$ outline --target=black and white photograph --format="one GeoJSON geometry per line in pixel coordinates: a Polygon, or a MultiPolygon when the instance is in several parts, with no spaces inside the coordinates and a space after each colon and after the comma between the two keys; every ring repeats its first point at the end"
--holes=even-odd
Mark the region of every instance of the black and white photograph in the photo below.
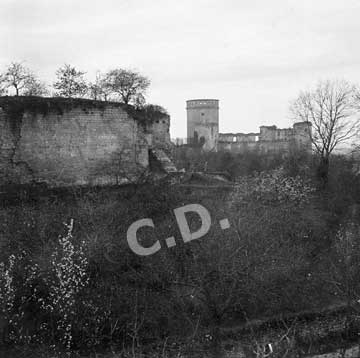
{"type": "Polygon", "coordinates": [[[360,0],[136,0],[0,0],[0,358],[360,358],[360,0]]]}

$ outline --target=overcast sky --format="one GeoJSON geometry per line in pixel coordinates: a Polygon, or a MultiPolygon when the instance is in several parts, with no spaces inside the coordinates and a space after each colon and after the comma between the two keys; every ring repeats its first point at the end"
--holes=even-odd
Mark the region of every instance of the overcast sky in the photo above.
{"type": "Polygon", "coordinates": [[[47,82],[53,82],[56,69],[65,63],[69,63],[87,72],[88,77],[93,78],[97,69],[104,71],[116,67],[136,69],[149,77],[152,82],[148,95],[148,102],[161,105],[168,110],[172,118],[171,131],[173,137],[186,137],[186,121],[185,100],[196,98],[215,98],[220,100],[220,132],[244,132],[257,131],[260,124],[287,127],[291,125],[288,109],[289,101],[295,97],[300,90],[312,87],[318,80],[328,78],[343,78],[356,83],[360,82],[360,0],[216,0],[0,0],[0,64],[3,68],[11,61],[23,61],[47,82]]]}

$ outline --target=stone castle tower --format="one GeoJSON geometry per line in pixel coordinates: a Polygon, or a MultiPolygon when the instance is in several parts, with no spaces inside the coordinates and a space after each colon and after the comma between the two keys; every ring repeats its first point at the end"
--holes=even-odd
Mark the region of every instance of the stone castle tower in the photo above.
{"type": "Polygon", "coordinates": [[[219,131],[219,101],[215,99],[196,99],[187,101],[187,132],[188,142],[195,145],[197,144],[201,145],[205,151],[217,150],[219,131]]]}
{"type": "Polygon", "coordinates": [[[312,143],[311,139],[312,133],[312,124],[309,122],[296,122],[298,123],[294,123],[293,127],[294,133],[294,139],[296,148],[300,148],[306,151],[311,152],[312,148],[312,143]]]}

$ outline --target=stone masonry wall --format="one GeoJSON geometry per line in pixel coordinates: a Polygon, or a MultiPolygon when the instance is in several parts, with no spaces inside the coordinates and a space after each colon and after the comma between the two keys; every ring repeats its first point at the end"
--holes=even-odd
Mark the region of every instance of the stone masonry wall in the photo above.
{"type": "Polygon", "coordinates": [[[305,122],[294,123],[293,128],[280,129],[275,126],[260,126],[260,133],[250,133],[246,134],[242,133],[219,133],[218,150],[230,151],[236,153],[244,153],[248,151],[257,151],[261,153],[286,153],[293,149],[303,150],[311,153],[312,147],[309,133],[311,133],[311,123],[305,122]]]}
{"type": "Polygon", "coordinates": [[[151,136],[151,145],[155,147],[166,148],[170,146],[171,145],[170,136],[170,116],[165,114],[162,114],[150,124],[147,127],[147,132],[152,135],[151,136]]]}
{"type": "MultiPolygon", "coordinates": [[[[143,126],[133,118],[120,106],[107,105],[101,108],[89,106],[83,104],[69,108],[63,108],[59,111],[50,108],[47,113],[36,112],[32,108],[17,112],[9,107],[4,106],[0,110],[0,185],[15,183],[23,184],[34,182],[44,182],[52,186],[119,183],[129,178],[133,178],[148,167],[148,144],[147,135],[143,126]]],[[[0,99],[0,108],[2,103],[0,99]]]]}

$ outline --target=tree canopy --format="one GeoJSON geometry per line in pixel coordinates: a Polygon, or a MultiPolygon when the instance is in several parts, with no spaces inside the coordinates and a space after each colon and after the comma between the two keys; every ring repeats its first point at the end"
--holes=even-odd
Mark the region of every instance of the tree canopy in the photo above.
{"type": "Polygon", "coordinates": [[[9,90],[13,90],[16,96],[23,95],[43,95],[47,94],[47,89],[45,84],[37,78],[37,77],[31,70],[26,67],[20,62],[11,62],[0,76],[0,93],[3,94],[8,93],[9,90]]]}
{"type": "Polygon", "coordinates": [[[87,85],[84,76],[85,72],[79,71],[74,67],[68,64],[61,67],[56,71],[57,81],[53,85],[56,90],[58,90],[56,94],[60,96],[69,97],[69,98],[74,97],[82,97],[86,94],[87,90],[87,85]]]}
{"type": "Polygon", "coordinates": [[[150,80],[146,77],[137,72],[119,68],[120,69],[115,69],[108,72],[105,79],[106,85],[111,91],[119,97],[120,101],[126,104],[143,105],[145,102],[145,95],[146,91],[150,85],[150,80]]]}

